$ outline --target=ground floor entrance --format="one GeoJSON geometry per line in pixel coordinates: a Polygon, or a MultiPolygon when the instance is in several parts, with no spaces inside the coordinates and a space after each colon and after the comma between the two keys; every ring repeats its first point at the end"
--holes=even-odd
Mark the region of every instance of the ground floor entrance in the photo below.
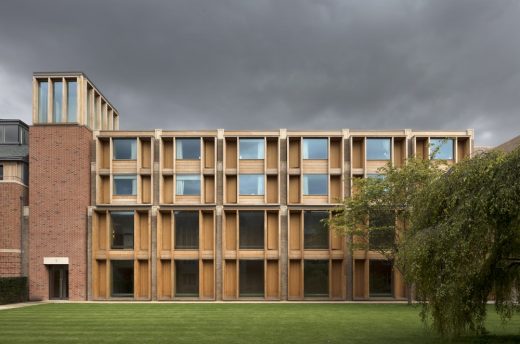
{"type": "Polygon", "coordinates": [[[68,299],[69,295],[68,278],[68,265],[48,265],[49,273],[49,299],[68,299]]]}

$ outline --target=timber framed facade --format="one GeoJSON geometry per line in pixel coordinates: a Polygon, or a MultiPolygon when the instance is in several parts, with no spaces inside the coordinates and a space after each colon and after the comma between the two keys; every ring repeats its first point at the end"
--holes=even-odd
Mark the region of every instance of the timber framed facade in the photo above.
{"type": "Polygon", "coordinates": [[[135,131],[119,130],[119,114],[83,73],[35,73],[33,81],[33,125],[30,129],[31,142],[38,142],[40,148],[30,148],[30,161],[39,169],[31,174],[30,205],[44,221],[30,219],[31,246],[29,264],[30,295],[32,299],[65,298],[80,300],[348,300],[406,299],[406,290],[399,274],[378,251],[351,251],[345,238],[336,236],[323,227],[321,220],[329,216],[332,209],[352,194],[352,179],[378,176],[378,169],[389,162],[401,167],[411,155],[430,159],[431,147],[442,141],[444,159],[449,165],[472,155],[474,131],[414,131],[409,129],[373,131],[345,129],[329,131],[300,131],[283,129],[262,131],[230,130],[203,130],[185,131],[167,130],[135,131]],[[52,290],[52,277],[67,289],[66,293],[52,290]],[[72,172],[77,178],[66,178],[72,172]]]}

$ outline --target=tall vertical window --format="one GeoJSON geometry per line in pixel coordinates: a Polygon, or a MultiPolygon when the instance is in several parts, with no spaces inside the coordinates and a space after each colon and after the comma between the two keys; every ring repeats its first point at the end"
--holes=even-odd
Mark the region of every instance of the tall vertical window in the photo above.
{"type": "Polygon", "coordinates": [[[176,195],[200,195],[200,175],[196,175],[186,174],[182,175],[180,174],[176,176],[176,195]]]}
{"type": "Polygon", "coordinates": [[[328,195],[328,175],[324,174],[303,174],[303,195],[328,195]]]}
{"type": "Polygon", "coordinates": [[[329,249],[329,232],[325,223],[321,222],[329,217],[329,213],[326,211],[304,211],[304,249],[329,249]]]}
{"type": "Polygon", "coordinates": [[[117,160],[135,160],[137,157],[136,148],[137,144],[136,139],[118,138],[120,139],[113,139],[114,150],[113,151],[113,158],[117,160]]]}
{"type": "Polygon", "coordinates": [[[239,156],[240,159],[264,159],[264,139],[259,139],[241,138],[239,141],[239,145],[240,149],[239,156]]]}
{"type": "Polygon", "coordinates": [[[328,140],[325,138],[303,138],[303,159],[315,159],[313,160],[328,159],[328,140]]]}
{"type": "Polygon", "coordinates": [[[182,159],[189,160],[200,160],[201,156],[200,143],[200,139],[196,138],[183,138],[181,139],[176,139],[176,158],[180,160],[182,159]]]}
{"type": "Polygon", "coordinates": [[[3,164],[0,164],[0,180],[3,180],[4,178],[3,164]]]}
{"type": "Polygon", "coordinates": [[[392,297],[392,262],[387,260],[370,260],[369,265],[369,295],[372,297],[392,297]]]}
{"type": "Polygon", "coordinates": [[[264,175],[258,174],[240,174],[239,179],[239,195],[264,195],[264,175]]]}
{"type": "Polygon", "coordinates": [[[329,264],[328,260],[304,260],[304,297],[329,297],[329,264]]]}
{"type": "Polygon", "coordinates": [[[94,99],[95,99],[94,106],[95,113],[94,118],[94,128],[98,129],[100,128],[99,124],[100,118],[100,99],[99,95],[96,95],[94,99]]]}
{"type": "Polygon", "coordinates": [[[264,249],[264,211],[239,211],[239,249],[264,249]]]}
{"type": "Polygon", "coordinates": [[[383,211],[378,212],[372,212],[369,217],[369,249],[373,250],[382,249],[390,249],[393,245],[395,241],[395,215],[393,212],[383,211]]]}
{"type": "Polygon", "coordinates": [[[41,81],[39,82],[38,103],[38,122],[41,123],[47,123],[48,119],[47,120],[48,106],[48,82],[46,81],[41,81]]]}
{"type": "Polygon", "coordinates": [[[367,160],[390,160],[391,154],[391,139],[387,138],[366,138],[366,156],[367,160]]]}
{"type": "Polygon", "coordinates": [[[137,194],[137,175],[117,175],[113,177],[114,183],[114,195],[131,195],[133,196],[137,194]]]}
{"type": "Polygon", "coordinates": [[[197,297],[199,294],[199,265],[197,260],[176,260],[175,263],[175,295],[178,297],[197,297]]]}
{"type": "Polygon", "coordinates": [[[132,297],[134,290],[134,260],[112,260],[111,263],[111,297],[132,297]]]}
{"type": "Polygon", "coordinates": [[[454,160],[454,139],[431,138],[430,141],[430,158],[438,160],[454,160]]]}
{"type": "Polygon", "coordinates": [[[62,95],[63,89],[63,83],[60,81],[53,81],[53,123],[60,123],[62,120],[62,107],[63,93],[62,95]]]}
{"type": "Polygon", "coordinates": [[[92,108],[92,95],[93,91],[91,87],[87,88],[87,92],[86,111],[86,125],[90,127],[92,126],[91,120],[92,116],[91,114],[92,108]]]}
{"type": "Polygon", "coordinates": [[[199,245],[199,215],[197,211],[175,211],[175,249],[198,249],[199,245]]]}
{"type": "Polygon", "coordinates": [[[264,296],[264,260],[239,260],[239,293],[240,297],[260,297],[264,296]]]}
{"type": "Polygon", "coordinates": [[[134,245],[134,212],[111,212],[111,249],[133,249],[134,245]]]}
{"type": "Polygon", "coordinates": [[[77,82],[75,81],[67,81],[67,121],[70,122],[76,122],[77,120],[77,82]]]}

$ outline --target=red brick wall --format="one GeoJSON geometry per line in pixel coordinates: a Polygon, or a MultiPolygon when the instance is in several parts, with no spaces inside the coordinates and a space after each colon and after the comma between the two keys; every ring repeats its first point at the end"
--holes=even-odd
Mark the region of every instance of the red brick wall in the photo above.
{"type": "Polygon", "coordinates": [[[85,127],[74,125],[30,126],[30,146],[29,150],[30,166],[29,198],[30,202],[29,225],[29,289],[30,299],[49,299],[48,269],[43,263],[43,257],[69,257],[69,300],[86,300],[87,294],[87,213],[90,202],[90,145],[93,133],[85,127]]]}
{"type": "Polygon", "coordinates": [[[0,185],[0,271],[0,277],[15,277],[21,275],[21,227],[22,223],[21,218],[23,210],[23,206],[21,202],[21,198],[24,205],[27,200],[27,188],[20,184],[12,182],[1,182],[0,185]],[[18,250],[18,252],[2,252],[2,250],[18,250]]]}

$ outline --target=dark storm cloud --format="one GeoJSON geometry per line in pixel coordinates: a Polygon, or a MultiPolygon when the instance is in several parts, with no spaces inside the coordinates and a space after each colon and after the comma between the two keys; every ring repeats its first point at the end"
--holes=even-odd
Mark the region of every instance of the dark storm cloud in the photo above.
{"type": "Polygon", "coordinates": [[[154,128],[180,129],[193,128],[259,129],[264,128],[320,129],[357,128],[476,129],[478,144],[496,144],[520,133],[520,1],[388,1],[301,1],[242,1],[89,1],[4,1],[0,5],[0,117],[16,115],[30,121],[31,72],[37,71],[82,70],[88,74],[121,114],[121,125],[123,129],[154,128]]]}

